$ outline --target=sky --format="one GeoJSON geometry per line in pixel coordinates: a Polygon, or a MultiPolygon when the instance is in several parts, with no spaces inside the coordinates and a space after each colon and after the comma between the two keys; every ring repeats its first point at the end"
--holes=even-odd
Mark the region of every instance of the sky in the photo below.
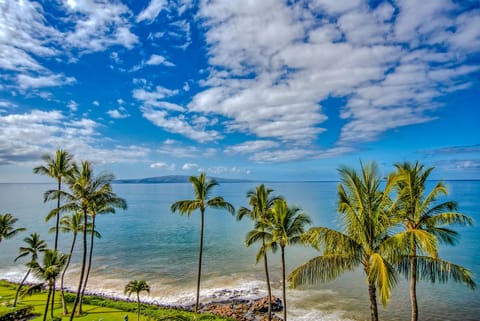
{"type": "Polygon", "coordinates": [[[201,170],[212,176],[258,180],[337,180],[339,166],[359,167],[361,162],[376,161],[384,174],[392,171],[395,163],[419,161],[435,168],[432,179],[480,179],[480,2],[476,0],[451,1],[445,0],[418,1],[414,0],[314,0],[310,1],[252,0],[124,0],[120,1],[68,0],[0,0],[0,182],[39,182],[47,180],[32,173],[32,168],[41,164],[41,156],[62,148],[72,153],[77,161],[91,160],[96,170],[113,172],[117,178],[139,178],[168,175],[197,175],[201,170]]]}

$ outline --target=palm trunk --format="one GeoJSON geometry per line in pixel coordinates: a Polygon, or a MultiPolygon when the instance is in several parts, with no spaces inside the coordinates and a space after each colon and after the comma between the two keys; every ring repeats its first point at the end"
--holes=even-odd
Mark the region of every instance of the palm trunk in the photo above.
{"type": "Polygon", "coordinates": [[[75,232],[74,231],[73,238],[71,248],[69,254],[65,267],[62,273],[61,280],[61,295],[62,305],[63,315],[67,315],[68,313],[68,309],[67,305],[65,301],[64,290],[64,279],[65,275],[70,263],[71,258],[73,254],[74,246],[75,246],[77,233],[75,232]]]}
{"type": "Polygon", "coordinates": [[[137,313],[137,321],[140,321],[140,306],[139,291],[137,294],[137,306],[138,304],[137,313]]]}
{"type": "Polygon", "coordinates": [[[82,306],[84,294],[87,286],[89,275],[91,270],[93,253],[94,240],[95,222],[95,214],[93,214],[92,217],[92,230],[90,242],[90,250],[89,255],[88,266],[82,291],[80,299],[80,311],[82,310],[82,306]]]}
{"type": "MultiPolygon", "coordinates": [[[[83,251],[82,266],[79,281],[78,287],[72,310],[71,316],[70,317],[70,321],[73,321],[76,309],[79,303],[81,293],[86,264],[87,254],[87,210],[88,209],[84,208],[84,216],[83,237],[83,251]]],[[[81,314],[81,310],[79,310],[78,314],[80,315],[81,314]]]]}
{"type": "MultiPolygon", "coordinates": [[[[267,253],[268,252],[264,251],[264,264],[266,279],[268,295],[268,321],[271,321],[272,319],[272,297],[270,281],[269,274],[267,257],[267,253]]],[[[265,239],[263,236],[262,243],[263,248],[265,248],[265,239]]]]}
{"type": "MultiPolygon", "coordinates": [[[[61,182],[61,178],[58,178],[58,192],[57,203],[56,224],[55,237],[54,250],[57,251],[58,245],[59,230],[60,216],[60,200],[61,182]]],[[[53,280],[53,282],[51,303],[52,319],[53,317],[53,313],[55,301],[56,281],[56,276],[53,280]]]]}
{"type": "Polygon", "coordinates": [[[25,276],[19,285],[17,289],[13,305],[13,307],[17,307],[16,306],[18,300],[18,296],[21,288],[25,282],[29,275],[31,271],[29,268],[25,276]]]}
{"type": "Polygon", "coordinates": [[[48,312],[48,308],[51,295],[52,289],[50,285],[49,284],[48,296],[47,294],[47,299],[44,312],[43,321],[46,321],[47,316],[48,312]]]}
{"type": "Polygon", "coordinates": [[[286,290],[286,286],[285,282],[286,278],[285,267],[285,247],[282,246],[281,249],[282,269],[282,279],[283,283],[282,284],[283,304],[283,309],[284,321],[287,321],[287,309],[286,290]]]}
{"type": "Polygon", "coordinates": [[[201,217],[200,238],[199,254],[198,265],[197,283],[196,296],[196,301],[195,305],[194,314],[195,320],[197,320],[197,316],[199,303],[200,288],[201,274],[202,261],[203,247],[204,224],[204,209],[201,209],[201,217]]]}
{"type": "Polygon", "coordinates": [[[418,307],[416,293],[417,266],[416,255],[416,250],[413,246],[412,251],[412,255],[410,258],[410,287],[411,309],[411,321],[417,321],[418,319],[418,307]]]}
{"type": "Polygon", "coordinates": [[[378,321],[378,313],[376,295],[376,287],[373,285],[369,285],[368,290],[369,288],[370,307],[371,317],[371,321],[378,321]]]}

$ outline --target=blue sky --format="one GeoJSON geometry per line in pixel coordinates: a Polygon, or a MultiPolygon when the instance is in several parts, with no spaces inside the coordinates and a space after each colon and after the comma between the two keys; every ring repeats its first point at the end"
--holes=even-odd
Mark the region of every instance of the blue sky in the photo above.
{"type": "Polygon", "coordinates": [[[97,169],[111,171],[119,178],[136,178],[176,174],[193,175],[203,170],[214,176],[268,180],[335,180],[339,164],[358,167],[360,161],[376,160],[386,174],[396,162],[420,160],[428,166],[436,166],[434,177],[449,179],[480,179],[480,6],[478,1],[416,0],[381,1],[350,0],[283,1],[277,0],[247,1],[222,0],[202,1],[137,0],[107,1],[79,0],[28,1],[0,0],[0,182],[34,182],[46,179],[32,175],[32,168],[41,163],[40,156],[60,148],[70,151],[79,160],[92,160],[97,169]]]}

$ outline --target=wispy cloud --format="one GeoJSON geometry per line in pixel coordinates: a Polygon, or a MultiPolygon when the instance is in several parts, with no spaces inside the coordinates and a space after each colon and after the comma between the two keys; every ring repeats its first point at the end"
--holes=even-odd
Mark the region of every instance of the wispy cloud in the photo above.
{"type": "Polygon", "coordinates": [[[150,23],[154,21],[157,16],[158,16],[162,9],[165,9],[167,6],[167,1],[165,0],[151,0],[148,6],[139,13],[136,20],[137,22],[141,22],[146,20],[150,23]]]}

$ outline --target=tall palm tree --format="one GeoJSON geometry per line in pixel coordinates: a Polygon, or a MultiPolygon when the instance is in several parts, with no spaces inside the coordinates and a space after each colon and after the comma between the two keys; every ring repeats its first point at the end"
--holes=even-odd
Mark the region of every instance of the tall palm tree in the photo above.
{"type": "Polygon", "coordinates": [[[4,213],[6,214],[0,214],[0,244],[3,239],[8,239],[13,237],[20,232],[22,232],[26,230],[25,228],[14,228],[15,223],[19,220],[13,216],[13,215],[9,213],[4,213]]]}
{"type": "Polygon", "coordinates": [[[304,244],[304,233],[305,225],[311,224],[311,220],[307,214],[302,212],[300,208],[296,207],[288,207],[286,200],[276,200],[272,209],[271,223],[270,227],[272,236],[272,242],[277,243],[281,250],[282,272],[282,284],[283,306],[284,321],[287,321],[287,309],[286,286],[286,282],[285,249],[287,245],[304,244]]]}
{"type": "MultiPolygon", "coordinates": [[[[74,170],[74,175],[67,180],[71,192],[63,195],[68,201],[61,209],[61,211],[70,211],[75,212],[80,210],[83,214],[83,222],[88,222],[88,217],[92,204],[103,197],[102,195],[108,195],[111,191],[111,182],[113,179],[113,175],[104,173],[97,176],[94,175],[92,163],[86,161],[82,161],[80,170],[74,170]]],[[[77,308],[79,305],[84,282],[87,263],[88,246],[87,237],[87,232],[88,224],[83,223],[83,244],[82,263],[76,297],[73,306],[70,321],[72,321],[77,308]]],[[[81,304],[77,314],[81,314],[81,304]]]]}
{"type": "MultiPolygon", "coordinates": [[[[48,291],[44,314],[43,321],[46,321],[49,306],[49,302],[51,298],[56,277],[59,275],[65,264],[67,259],[67,255],[59,253],[54,250],[46,250],[44,254],[43,261],[43,266],[37,261],[33,262],[31,266],[36,275],[41,279],[47,282],[48,286],[48,291]]],[[[50,312],[50,316],[53,320],[54,317],[53,312],[53,306],[50,312]]]]}
{"type": "MultiPolygon", "coordinates": [[[[76,165],[73,160],[73,156],[67,150],[57,149],[54,156],[46,154],[41,157],[45,164],[38,166],[33,169],[34,173],[48,176],[56,180],[57,184],[57,190],[49,190],[44,193],[44,201],[56,199],[57,203],[56,209],[52,210],[46,217],[46,221],[49,221],[52,217],[56,217],[55,229],[56,227],[54,246],[54,250],[58,250],[59,223],[60,221],[60,206],[62,190],[62,182],[67,178],[72,176],[76,168],[76,165]]],[[[53,286],[52,307],[54,306],[55,296],[55,284],[53,286]]],[[[55,279],[54,283],[56,283],[55,279]]]]}
{"type": "Polygon", "coordinates": [[[27,264],[28,268],[27,272],[18,287],[15,296],[13,307],[16,307],[18,296],[23,285],[31,272],[31,268],[32,264],[38,260],[38,256],[39,252],[43,252],[47,250],[47,245],[45,241],[40,239],[40,235],[37,233],[33,233],[28,237],[24,238],[24,242],[28,245],[27,246],[19,248],[19,254],[14,261],[16,261],[21,258],[28,256],[30,256],[30,260],[27,264]]]}
{"type": "MultiPolygon", "coordinates": [[[[56,197],[57,204],[56,210],[52,211],[52,213],[56,218],[56,223],[55,225],[56,229],[54,245],[54,250],[58,250],[58,241],[60,218],[60,206],[62,185],[62,181],[67,177],[72,175],[74,170],[75,165],[73,161],[73,156],[67,151],[58,148],[54,156],[46,154],[41,157],[45,164],[36,167],[32,170],[35,173],[49,176],[57,181],[57,190],[50,190],[45,193],[45,201],[56,197]]],[[[49,215],[46,220],[49,220],[53,215],[49,215]]]]}
{"type": "Polygon", "coordinates": [[[401,223],[402,231],[398,232],[392,239],[402,255],[399,264],[400,269],[410,280],[411,314],[411,321],[418,321],[418,308],[416,290],[417,279],[426,279],[432,281],[438,280],[443,282],[449,279],[464,283],[469,287],[473,289],[476,285],[472,278],[470,271],[462,267],[438,258],[438,242],[454,246],[458,238],[458,232],[450,229],[449,225],[465,225],[469,226],[473,224],[473,220],[468,216],[457,212],[457,203],[450,201],[436,202],[440,196],[446,196],[448,192],[445,184],[441,181],[435,184],[431,191],[427,191],[426,183],[433,168],[426,168],[418,162],[414,164],[406,162],[395,164],[398,177],[396,186],[398,197],[397,209],[396,213],[401,223]]]}
{"type": "MultiPolygon", "coordinates": [[[[241,221],[245,216],[250,218],[254,222],[264,222],[270,214],[270,211],[275,201],[283,198],[280,196],[269,196],[275,190],[268,188],[267,189],[263,183],[252,190],[248,191],[246,196],[249,198],[249,204],[251,208],[242,207],[238,210],[237,219],[241,221]]],[[[267,252],[265,249],[265,235],[263,235],[261,239],[262,243],[260,250],[257,256],[257,264],[259,259],[263,257],[268,297],[268,320],[272,320],[272,297],[268,266],[267,252]]],[[[257,227],[260,229],[259,234],[264,230],[264,226],[261,224],[257,227]]],[[[254,240],[249,240],[247,236],[247,244],[252,244],[254,240]]]]}
{"type": "Polygon", "coordinates": [[[199,210],[201,215],[200,236],[198,267],[197,280],[196,299],[194,313],[196,320],[199,303],[199,297],[201,274],[203,248],[204,226],[204,221],[205,211],[208,207],[221,209],[225,209],[234,215],[235,210],[233,206],[222,198],[224,197],[217,196],[210,198],[213,188],[219,184],[215,179],[206,179],[206,175],[203,171],[198,177],[192,176],[188,179],[192,184],[194,191],[195,199],[191,200],[184,200],[178,201],[171,205],[171,211],[174,213],[178,211],[181,215],[185,215],[190,216],[194,211],[199,210]]]}
{"type": "Polygon", "coordinates": [[[366,276],[369,292],[371,321],[378,321],[377,296],[377,289],[383,305],[387,304],[393,287],[397,281],[397,275],[389,259],[391,255],[391,248],[387,246],[389,230],[393,224],[388,214],[392,205],[389,195],[395,180],[393,175],[388,176],[383,192],[380,187],[382,182],[378,174],[378,169],[375,163],[365,165],[361,164],[361,173],[357,174],[355,170],[345,167],[340,168],[341,181],[338,187],[338,209],[343,222],[343,232],[324,227],[311,228],[307,233],[308,240],[317,247],[323,246],[323,254],[306,262],[294,270],[290,275],[289,279],[293,288],[305,283],[312,283],[331,280],[345,272],[362,266],[366,276]]]}
{"type": "Polygon", "coordinates": [[[131,280],[125,287],[124,293],[129,295],[127,296],[129,296],[134,293],[136,294],[138,307],[137,310],[137,321],[141,320],[140,319],[140,294],[141,292],[145,292],[150,293],[150,287],[146,282],[145,280],[141,280],[139,281],[135,280],[131,280]]]}
{"type": "Polygon", "coordinates": [[[111,188],[111,182],[114,178],[114,176],[110,174],[105,176],[105,187],[102,192],[97,194],[90,200],[89,205],[88,211],[90,215],[91,219],[91,230],[96,232],[91,234],[88,264],[83,287],[80,300],[80,305],[82,305],[83,298],[88,281],[92,265],[92,261],[94,245],[94,236],[98,236],[100,235],[96,230],[95,220],[97,215],[100,215],[109,213],[114,214],[115,212],[115,208],[119,208],[124,210],[127,208],[127,204],[124,199],[119,197],[115,194],[111,188]],[[106,181],[110,179],[110,182],[106,181]]]}

